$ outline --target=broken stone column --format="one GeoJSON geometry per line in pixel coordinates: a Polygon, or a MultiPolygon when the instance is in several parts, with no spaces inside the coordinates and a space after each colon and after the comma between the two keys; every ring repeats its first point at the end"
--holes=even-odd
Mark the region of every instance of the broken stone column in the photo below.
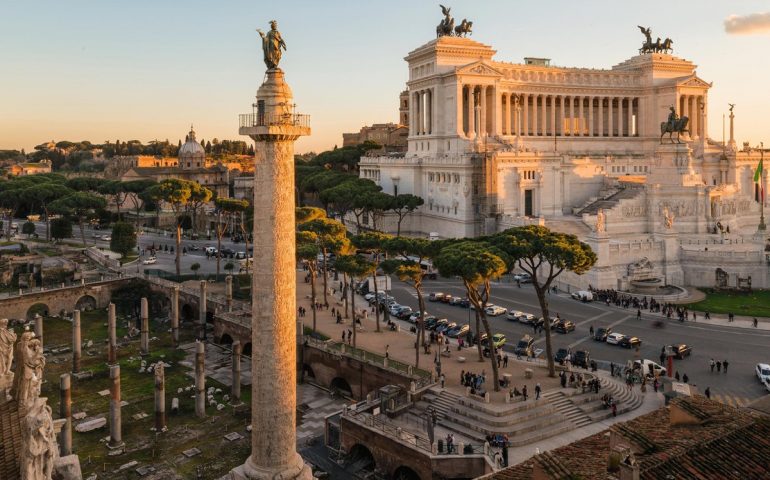
{"type": "Polygon", "coordinates": [[[206,336],[206,330],[205,332],[206,322],[207,296],[207,283],[205,280],[201,280],[200,283],[199,306],[199,327],[198,340],[205,340],[206,336]]]}
{"type": "Polygon", "coordinates": [[[110,368],[110,391],[109,422],[110,430],[109,445],[112,449],[123,445],[122,438],[121,399],[120,365],[112,365],[110,368]]]}
{"type": "Polygon", "coordinates": [[[140,342],[141,354],[145,355],[149,354],[149,319],[148,304],[147,299],[143,297],[141,300],[141,331],[140,342]]]}
{"type": "Polygon", "coordinates": [[[35,314],[35,323],[34,328],[35,336],[40,340],[41,348],[44,344],[43,337],[43,318],[40,314],[35,314]]]}
{"type": "Polygon", "coordinates": [[[226,295],[226,310],[231,313],[232,310],[232,279],[233,281],[232,275],[227,275],[225,279],[226,295]]]}
{"type": "Polygon", "coordinates": [[[110,303],[108,307],[108,364],[111,365],[117,363],[116,318],[116,308],[114,303],[110,303]]]}
{"type": "Polygon", "coordinates": [[[60,446],[60,456],[66,456],[72,454],[72,427],[71,404],[71,382],[69,374],[60,374],[60,409],[59,414],[60,418],[67,421],[62,427],[59,440],[60,446]]]}
{"type": "Polygon", "coordinates": [[[80,365],[82,353],[81,330],[81,324],[80,311],[75,309],[73,313],[72,334],[72,340],[73,358],[72,373],[78,373],[80,370],[80,365]]]}
{"type": "Polygon", "coordinates": [[[155,367],[154,371],[155,377],[155,428],[156,432],[160,432],[165,431],[166,427],[165,400],[165,384],[164,367],[162,362],[159,362],[155,367]]]}
{"type": "Polygon", "coordinates": [[[206,398],[205,385],[205,343],[198,341],[196,344],[195,371],[195,384],[196,388],[195,401],[195,406],[196,416],[202,418],[206,416],[205,409],[206,398]]]}
{"type": "Polygon", "coordinates": [[[232,374],[231,395],[233,404],[240,402],[241,392],[241,344],[239,340],[232,343],[232,374]]]}
{"type": "Polygon", "coordinates": [[[171,314],[172,344],[175,348],[179,346],[179,287],[175,286],[173,289],[172,299],[171,314]]]}

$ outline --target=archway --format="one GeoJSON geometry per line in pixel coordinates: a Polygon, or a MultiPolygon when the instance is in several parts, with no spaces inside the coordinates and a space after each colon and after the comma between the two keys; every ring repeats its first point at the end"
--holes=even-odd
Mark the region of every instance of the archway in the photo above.
{"type": "Polygon", "coordinates": [[[190,304],[184,304],[181,309],[181,321],[194,321],[197,317],[193,308],[190,304]]]}
{"type": "Polygon", "coordinates": [[[331,381],[330,388],[332,391],[336,391],[340,393],[345,396],[352,397],[352,389],[348,382],[344,378],[336,377],[331,381]]]}
{"type": "Polygon", "coordinates": [[[97,304],[96,299],[92,296],[88,295],[84,295],[78,299],[75,305],[75,309],[82,311],[88,311],[93,310],[97,308],[97,304]]]}
{"type": "Polygon", "coordinates": [[[220,344],[226,344],[228,345],[233,343],[233,338],[228,334],[223,334],[220,339],[220,344]]]}
{"type": "Polygon", "coordinates": [[[314,372],[312,368],[309,364],[303,364],[303,373],[304,377],[312,379],[316,379],[314,372]]]}
{"type": "Polygon", "coordinates": [[[33,320],[36,314],[44,317],[49,314],[49,309],[47,305],[42,303],[33,304],[27,311],[26,316],[26,320],[33,320]]]}
{"type": "Polygon", "coordinates": [[[345,459],[345,470],[350,473],[355,474],[360,478],[365,478],[368,471],[373,473],[377,465],[370,450],[366,447],[360,444],[355,444],[345,459]]]}
{"type": "Polygon", "coordinates": [[[408,467],[404,466],[400,466],[394,473],[393,480],[421,480],[419,475],[415,471],[408,467]]]}
{"type": "Polygon", "coordinates": [[[247,356],[251,356],[252,350],[252,346],[251,342],[244,344],[242,351],[242,355],[247,356]]]}

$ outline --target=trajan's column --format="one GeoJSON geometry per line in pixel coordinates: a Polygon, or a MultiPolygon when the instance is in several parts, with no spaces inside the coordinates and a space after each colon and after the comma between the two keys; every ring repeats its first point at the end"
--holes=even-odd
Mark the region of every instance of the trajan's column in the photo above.
{"type": "Polygon", "coordinates": [[[240,116],[240,134],[249,136],[256,142],[254,192],[254,253],[252,291],[252,431],[251,454],[244,464],[230,471],[233,479],[312,479],[311,471],[296,451],[296,282],[294,168],[294,142],[301,136],[310,134],[308,117],[294,113],[291,90],[284,80],[284,73],[278,66],[282,51],[287,48],[277,28],[277,23],[272,20],[270,32],[260,32],[267,71],[264,83],[258,88],[254,113],[240,116]]]}

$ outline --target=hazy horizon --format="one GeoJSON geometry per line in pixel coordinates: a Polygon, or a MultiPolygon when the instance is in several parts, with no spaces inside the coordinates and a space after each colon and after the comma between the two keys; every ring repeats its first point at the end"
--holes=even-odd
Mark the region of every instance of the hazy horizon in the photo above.
{"type": "MultiPolygon", "coordinates": [[[[404,55],[435,37],[435,28],[442,16],[438,2],[360,2],[296,0],[279,3],[229,1],[215,7],[201,0],[162,3],[140,0],[127,4],[40,1],[16,2],[0,7],[10,21],[0,33],[0,61],[5,68],[0,80],[0,149],[27,149],[51,140],[90,141],[94,143],[134,140],[183,140],[192,123],[199,139],[238,139],[237,114],[249,112],[265,70],[256,29],[269,30],[268,20],[275,19],[288,47],[281,63],[299,112],[310,114],[313,135],[297,142],[296,153],[325,150],[342,144],[342,132],[356,132],[365,124],[398,122],[398,95],[405,87],[407,71],[404,55]]],[[[473,39],[490,45],[498,51],[494,60],[520,62],[525,56],[548,57],[556,65],[607,69],[635,55],[643,39],[637,25],[651,26],[653,37],[672,37],[675,55],[697,63],[699,77],[714,84],[709,95],[709,136],[722,140],[722,117],[731,102],[735,104],[737,142],[770,143],[770,137],[763,125],[770,103],[765,80],[769,68],[763,63],[770,26],[770,15],[761,13],[766,2],[681,1],[674,3],[655,0],[633,5],[605,0],[531,2],[492,0],[482,3],[460,0],[447,4],[458,22],[465,18],[474,21],[473,39]]]]}

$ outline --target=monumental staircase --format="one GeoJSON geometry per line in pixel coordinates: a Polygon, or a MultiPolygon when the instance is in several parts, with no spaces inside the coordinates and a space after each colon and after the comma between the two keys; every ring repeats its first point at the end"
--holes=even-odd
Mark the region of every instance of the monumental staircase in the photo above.
{"type": "Polygon", "coordinates": [[[591,198],[575,211],[577,216],[588,215],[596,215],[600,209],[607,211],[617,207],[623,200],[635,198],[644,191],[643,185],[629,184],[627,185],[610,185],[606,186],[600,190],[599,195],[591,198]]]}
{"type": "Polygon", "coordinates": [[[571,387],[548,390],[536,401],[533,396],[526,401],[518,397],[505,404],[486,403],[481,397],[461,396],[438,387],[433,387],[426,391],[409,414],[422,418],[427,418],[429,408],[435,411],[438,425],[476,441],[483,443],[488,435],[504,434],[508,436],[511,446],[523,446],[612,417],[611,410],[603,407],[602,396],[608,393],[617,401],[617,415],[633,410],[642,404],[643,398],[637,385],[630,391],[624,383],[612,378],[601,376],[599,393],[585,392],[571,387]]]}

